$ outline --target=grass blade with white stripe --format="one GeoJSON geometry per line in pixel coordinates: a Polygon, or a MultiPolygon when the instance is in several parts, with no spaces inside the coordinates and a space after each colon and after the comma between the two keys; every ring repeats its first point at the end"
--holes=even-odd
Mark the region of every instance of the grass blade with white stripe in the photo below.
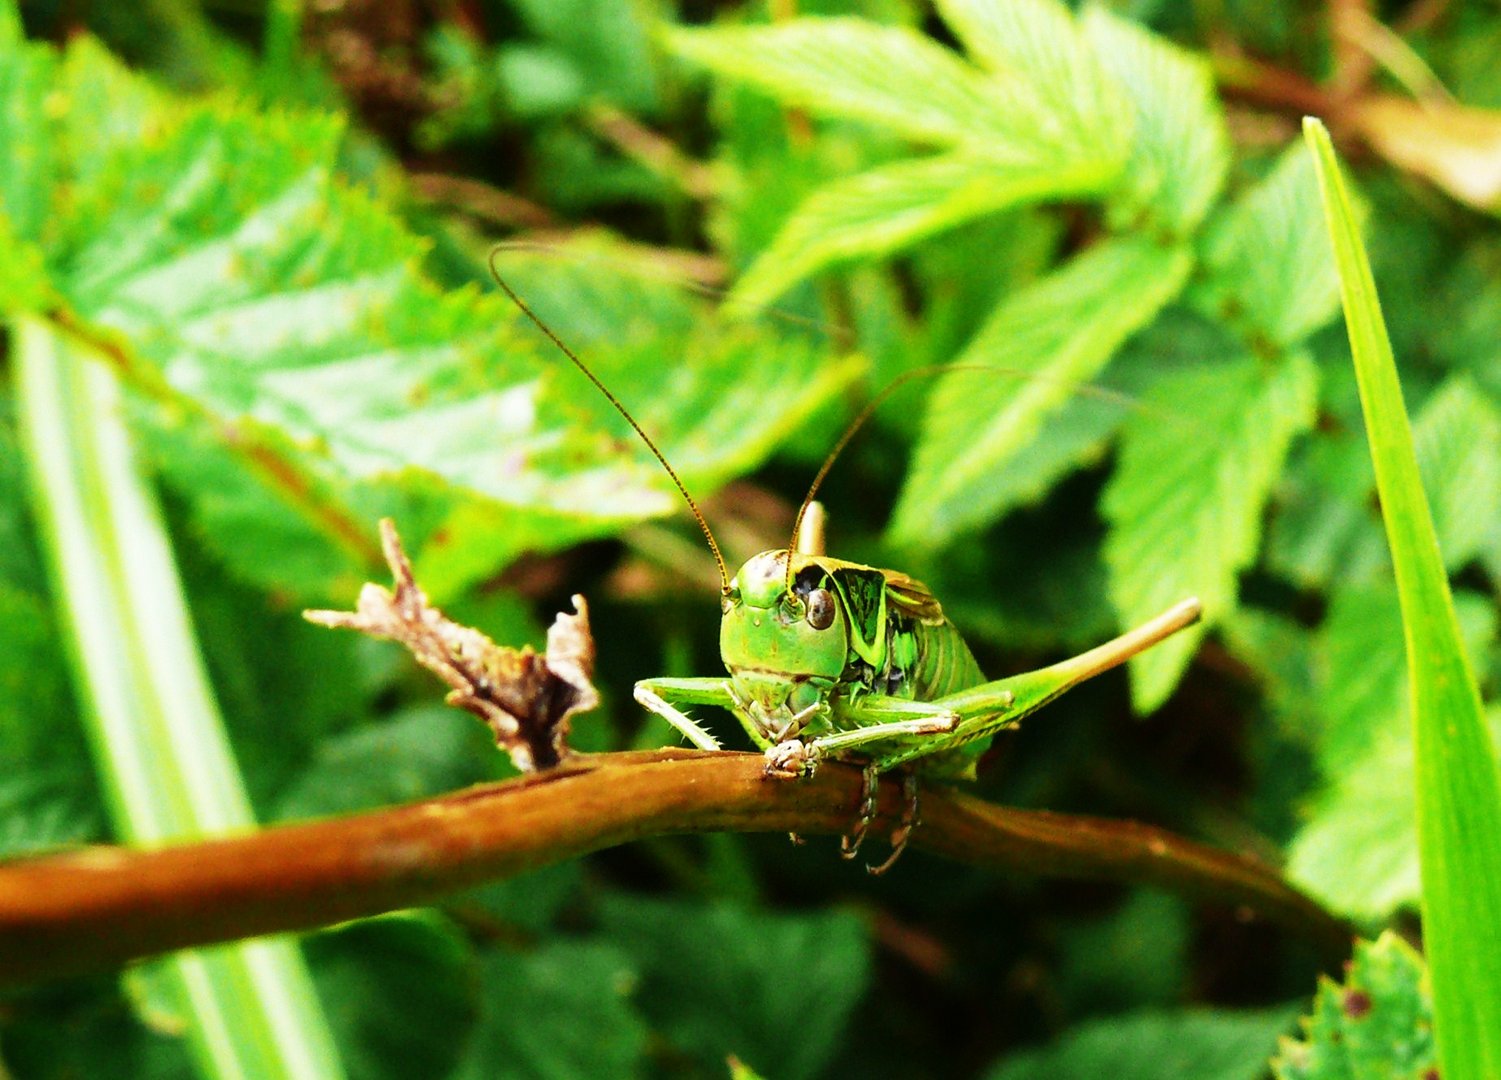
{"type": "MultiPolygon", "coordinates": [[[[17,371],[18,401],[37,508],[82,699],[88,703],[85,723],[119,837],[134,843],[158,842],[247,828],[255,823],[202,664],[166,534],[152,492],[137,469],[118,382],[108,368],[41,321],[27,317],[13,323],[11,355],[17,371]]],[[[173,997],[182,999],[190,1019],[189,1038],[201,1077],[341,1077],[342,1071],[302,959],[290,942],[269,940],[173,956],[160,971],[173,997]]]]}

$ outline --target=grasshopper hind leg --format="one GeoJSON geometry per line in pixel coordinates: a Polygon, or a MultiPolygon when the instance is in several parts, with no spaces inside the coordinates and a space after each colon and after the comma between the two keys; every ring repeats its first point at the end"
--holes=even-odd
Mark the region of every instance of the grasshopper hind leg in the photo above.
{"type": "Polygon", "coordinates": [[[913,831],[920,822],[919,793],[918,779],[915,770],[906,769],[903,776],[903,805],[902,816],[899,823],[890,836],[891,851],[886,860],[877,866],[866,865],[867,872],[876,876],[882,875],[894,865],[905,850],[913,831]]]}
{"type": "MultiPolygon", "coordinates": [[[[866,865],[867,872],[873,875],[882,875],[895,864],[905,850],[913,831],[920,822],[919,809],[919,786],[915,770],[903,769],[903,805],[901,818],[890,836],[891,852],[885,860],[877,865],[866,865]]],[[[878,810],[879,772],[877,764],[872,761],[863,768],[861,795],[852,829],[841,839],[841,856],[846,859],[856,858],[878,810]]]]}
{"type": "Polygon", "coordinates": [[[857,856],[873,820],[876,814],[879,778],[876,764],[872,762],[866,765],[862,772],[862,783],[860,799],[857,805],[855,822],[849,833],[845,834],[841,840],[841,856],[848,861],[857,856]]]}

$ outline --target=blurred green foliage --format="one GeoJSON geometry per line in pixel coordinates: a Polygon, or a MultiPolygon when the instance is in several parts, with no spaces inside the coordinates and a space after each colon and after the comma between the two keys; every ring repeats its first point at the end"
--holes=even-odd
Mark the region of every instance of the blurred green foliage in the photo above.
{"type": "MultiPolygon", "coordinates": [[[[198,630],[259,818],[268,821],[377,806],[507,774],[509,766],[469,718],[432,708],[435,686],[392,650],[303,625],[302,606],[346,603],[379,568],[373,522],[394,515],[434,599],[504,642],[530,641],[574,591],[592,603],[606,707],[577,725],[581,748],[658,745],[667,735],[629,702],[634,678],[717,672],[713,570],[671,489],[618,416],[492,292],[485,259],[502,239],[501,272],[638,415],[700,498],[732,561],[784,542],[795,502],[848,417],[892,376],[931,363],[990,364],[906,389],[852,445],[826,485],[833,552],[925,579],[996,676],[1060,657],[1191,593],[1205,599],[1206,625],[1004,737],[981,770],[980,793],[1000,802],[1139,818],[1288,863],[1295,882],[1374,931],[1415,910],[1419,888],[1400,624],[1321,214],[1295,121],[1314,102],[1402,91],[1401,79],[1332,42],[1327,10],[1298,4],[1100,5],[1077,17],[1049,2],[810,0],[775,20],[759,5],[607,0],[307,4],[293,55],[261,50],[296,4],[80,5],[42,2],[0,6],[0,311],[42,313],[111,352],[159,476],[198,630]],[[683,287],[693,273],[731,288],[724,304],[683,287]]],[[[1303,945],[1266,929],[1122,888],[1001,880],[914,854],[878,884],[850,871],[828,844],[718,835],[652,842],[308,939],[308,955],[351,1077],[727,1075],[730,1054],[763,1076],[1082,1076],[1170,1046],[1186,1064],[1142,1075],[1261,1076],[1317,970],[1303,945]]],[[[1359,169],[1373,257],[1464,632],[1484,690],[1494,692],[1501,555],[1501,248],[1495,221],[1385,160],[1378,148],[1359,169]]],[[[107,839],[30,512],[8,396],[0,406],[0,854],[107,839]]],[[[15,1077],[187,1075],[175,1026],[127,982],[97,978],[0,1000],[0,1060],[15,1077]]],[[[1495,22],[1477,1],[1396,25],[1402,44],[1467,105],[1501,105],[1495,22]]]]}

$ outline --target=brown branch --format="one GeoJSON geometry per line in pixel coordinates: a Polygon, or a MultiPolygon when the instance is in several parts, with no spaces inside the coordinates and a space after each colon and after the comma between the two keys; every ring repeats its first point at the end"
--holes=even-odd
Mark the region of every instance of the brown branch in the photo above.
{"type": "MultiPolygon", "coordinates": [[[[246,836],[148,851],[100,848],[0,865],[0,983],[44,979],[101,969],[161,952],[270,933],[303,930],[435,900],[457,890],[650,836],[714,831],[840,833],[848,827],[861,785],[858,769],[833,762],[808,781],[767,780],[759,754],[666,750],[574,757],[556,769],[390,809],[334,819],[275,827],[246,836]]],[[[943,787],[926,790],[914,846],[972,864],[1022,875],[1132,881],[1234,906],[1310,937],[1335,960],[1347,954],[1352,930],[1256,860],[1210,848],[1148,825],[994,806],[943,787]]],[[[899,784],[883,784],[881,827],[899,815],[899,784]]]]}

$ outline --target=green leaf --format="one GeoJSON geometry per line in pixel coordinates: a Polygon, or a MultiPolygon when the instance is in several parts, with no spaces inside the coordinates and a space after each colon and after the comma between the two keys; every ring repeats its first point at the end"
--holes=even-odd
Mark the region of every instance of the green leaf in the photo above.
{"type": "Polygon", "coordinates": [[[895,543],[932,547],[994,518],[1021,493],[1004,476],[1008,464],[1038,438],[1047,419],[1069,401],[1076,390],[1099,372],[1127,336],[1152,319],[1180,288],[1191,265],[1187,252],[1136,239],[1120,238],[1100,244],[1040,281],[1004,299],[954,363],[994,366],[999,372],[956,371],[943,377],[934,389],[924,417],[922,434],[896,509],[890,535],[895,543]]]}
{"type": "Polygon", "coordinates": [[[1303,588],[1321,590],[1343,583],[1367,583],[1390,572],[1390,562],[1371,495],[1375,480],[1365,442],[1354,430],[1320,430],[1294,450],[1280,487],[1280,504],[1269,531],[1266,558],[1268,569],[1303,588]]]}
{"type": "Polygon", "coordinates": [[[1140,215],[1174,238],[1186,238],[1200,224],[1220,192],[1230,157],[1228,133],[1208,62],[1116,15],[1103,5],[1088,5],[1085,10],[1082,30],[1103,64],[1125,90],[1135,112],[1134,133],[1120,191],[1113,198],[1113,215],[1122,229],[1134,224],[1140,215]]]}
{"type": "Polygon", "coordinates": [[[1027,201],[1091,194],[1111,177],[1094,162],[1084,162],[1072,171],[1054,165],[1004,164],[962,153],[899,161],[824,186],[797,208],[772,243],[734,286],[730,300],[751,309],[769,303],[788,288],[831,263],[863,256],[886,254],[966,220],[1027,201]]]}
{"type": "Polygon", "coordinates": [[[870,947],[864,927],[856,917],[839,912],[799,915],[753,912],[724,904],[700,905],[617,896],[605,898],[599,916],[612,941],[632,955],[642,974],[641,1005],[665,1037],[709,1064],[720,1065],[729,1053],[781,1080],[795,1080],[816,1075],[833,1061],[855,1005],[864,996],[870,977],[870,947]],[[796,979],[788,979],[786,962],[796,963],[796,979]]]}
{"type": "Polygon", "coordinates": [[[487,778],[480,765],[487,740],[471,717],[451,708],[436,704],[416,707],[388,721],[364,726],[320,742],[313,760],[279,802],[277,817],[286,819],[311,818],[375,808],[437,795],[487,778]]]}
{"type": "Polygon", "coordinates": [[[634,1006],[640,976],[630,957],[613,946],[591,942],[554,941],[526,951],[498,950],[483,960],[480,972],[480,1020],[452,1080],[588,1080],[640,1076],[648,1032],[634,1006]]]}
{"type": "Polygon", "coordinates": [[[67,108],[59,118],[60,164],[80,189],[105,181],[115,165],[117,155],[142,141],[159,138],[169,120],[164,110],[170,109],[170,98],[129,68],[92,37],[80,36],[71,39],[63,57],[61,88],[67,108]]]}
{"type": "Polygon", "coordinates": [[[49,224],[57,165],[54,126],[48,107],[55,88],[57,66],[51,50],[24,42],[17,13],[0,11],[0,161],[5,163],[0,172],[0,312],[43,307],[48,297],[39,244],[49,224]]]}
{"type": "MultiPolygon", "coordinates": [[[[313,514],[313,505],[321,498],[330,506],[347,506],[350,519],[372,518],[395,509],[372,490],[339,485],[334,478],[311,469],[303,474],[304,485],[292,490],[274,474],[248,466],[222,430],[209,424],[189,422],[171,408],[139,413],[143,444],[163,479],[184,500],[195,536],[241,581],[308,604],[348,599],[371,574],[369,540],[351,522],[334,529],[336,518],[313,514]]],[[[259,438],[294,460],[300,453],[294,445],[261,428],[259,438]]],[[[398,514],[405,532],[418,534],[412,512],[398,514]]]]}
{"type": "Polygon", "coordinates": [[[1260,1080],[1279,1034],[1287,1030],[1297,1013],[1285,1007],[1240,1013],[1224,1010],[1146,1011],[1080,1025],[1052,1047],[1013,1055],[986,1074],[986,1080],[1041,1080],[1060,1076],[1073,1080],[1158,1080],[1165,1077],[1192,1077],[1196,1080],[1260,1080]]]}
{"type": "Polygon", "coordinates": [[[983,533],[983,542],[954,544],[940,552],[915,553],[911,562],[902,561],[901,568],[917,574],[941,600],[946,614],[972,642],[985,641],[1001,649],[1083,652],[1111,634],[1115,628],[1115,615],[1106,596],[1105,568],[1099,557],[1098,527],[1096,522],[1085,522],[1068,506],[1049,503],[1011,515],[983,533]],[[1038,550],[1037,537],[1044,533],[1050,538],[1045,551],[1038,550]]]}
{"type": "Polygon", "coordinates": [[[1081,160],[1095,159],[1115,174],[1129,153],[1134,129],[1131,105],[1108,70],[1108,59],[1089,46],[1069,8],[1055,0],[1015,0],[999,4],[984,0],[939,0],[938,10],[973,57],[999,78],[1021,77],[1048,106],[1058,130],[1058,140],[1069,149],[1067,156],[1081,160]]]}
{"type": "MultiPolygon", "coordinates": [[[[195,503],[201,531],[239,569],[259,567],[259,580],[306,596],[319,588],[319,574],[337,575],[372,559],[368,520],[397,509],[424,520],[413,541],[467,505],[479,505],[493,531],[468,573],[485,574],[526,547],[560,546],[678,506],[656,464],[619,438],[629,430],[556,353],[538,361],[546,342],[505,301],[470,290],[440,292],[413,269],[423,247],[388,211],[334,177],[340,125],[332,118],[302,114],[256,114],[226,105],[155,107],[128,92],[106,93],[121,76],[105,59],[80,52],[74,125],[99,124],[106,166],[91,167],[66,220],[67,241],[49,250],[52,276],[88,332],[111,334],[122,374],[166,407],[162,422],[194,426],[179,442],[208,439],[228,444],[251,476],[221,485],[188,446],[167,446],[166,470],[195,503]],[[259,517],[255,532],[234,526],[259,517]]],[[[699,308],[687,304],[688,323],[677,338],[640,334],[591,360],[624,400],[633,403],[690,483],[711,485],[760,463],[785,437],[861,370],[857,360],[828,364],[822,347],[748,331],[718,334],[699,308]],[[688,357],[681,366],[659,363],[664,351],[688,357]]],[[[652,331],[647,308],[637,306],[632,318],[652,331]]]]}
{"type": "MultiPolygon", "coordinates": [[[[1323,719],[1318,735],[1319,757],[1326,774],[1334,778],[1377,742],[1384,732],[1410,743],[1410,691],[1404,657],[1398,596],[1389,580],[1370,585],[1345,587],[1335,591],[1316,646],[1320,677],[1316,696],[1323,719]]],[[[1495,644],[1499,617],[1489,599],[1467,591],[1456,595],[1456,610],[1462,637],[1469,651],[1482,656],[1495,644]]]]}
{"type": "Polygon", "coordinates": [[[0,781],[0,860],[50,853],[77,847],[100,840],[103,824],[94,809],[92,793],[80,793],[72,784],[31,777],[8,777],[0,781]]]}
{"type": "Polygon", "coordinates": [[[963,228],[915,245],[908,255],[911,271],[925,302],[919,328],[926,339],[919,364],[950,360],[985,320],[1000,298],[1040,278],[1062,260],[1066,253],[1066,225],[1044,208],[1027,208],[975,220],[963,228]],[[987,267],[984,273],[972,273],[975,266],[987,267]]]}
{"type": "Polygon", "coordinates": [[[1434,524],[1446,566],[1454,572],[1479,555],[1486,545],[1494,523],[1501,518],[1501,419],[1495,406],[1466,374],[1450,378],[1425,402],[1414,423],[1415,448],[1425,490],[1431,494],[1434,524]]]}
{"type": "Polygon", "coordinates": [[[1501,924],[1501,776],[1493,740],[1483,720],[1479,692],[1466,655],[1421,480],[1396,369],[1360,234],[1327,132],[1316,119],[1303,125],[1315,162],[1341,282],[1341,291],[1403,615],[1412,692],[1425,945],[1430,966],[1441,1072],[1450,1077],[1501,1075],[1501,969],[1486,950],[1475,947],[1501,924]]]}
{"type": "Polygon", "coordinates": [[[1377,732],[1375,742],[1361,757],[1350,760],[1308,810],[1309,819],[1296,834],[1287,852],[1287,878],[1331,909],[1359,919],[1383,919],[1400,908],[1417,903],[1421,893],[1416,830],[1416,807],[1411,775],[1414,762],[1410,740],[1388,732],[1377,732]]]}
{"type": "Polygon", "coordinates": [[[146,1012],[134,991],[148,967],[137,967],[123,979],[78,981],[61,993],[49,987],[49,1009],[14,1008],[15,1018],[6,1023],[5,1064],[12,1075],[43,1080],[64,1080],[71,1077],[149,1077],[153,1080],[206,1080],[187,1055],[181,1035],[180,1010],[164,1015],[146,1012]]]}
{"type": "Polygon", "coordinates": [[[1318,632],[1317,659],[1318,671],[1317,706],[1322,718],[1316,734],[1322,769],[1331,778],[1338,777],[1384,736],[1401,738],[1400,722],[1408,718],[1408,694],[1400,628],[1400,610],[1395,590],[1385,581],[1370,585],[1350,584],[1334,591],[1326,617],[1318,632]]]}
{"type": "Polygon", "coordinates": [[[28,505],[27,477],[24,469],[12,400],[0,396],[0,584],[39,594],[45,589],[45,578],[36,543],[34,523],[28,505]]]}
{"type": "Polygon", "coordinates": [[[49,216],[57,166],[55,140],[47,102],[53,91],[57,65],[50,49],[24,42],[16,25],[12,37],[6,31],[0,14],[0,159],[6,166],[0,173],[0,215],[8,218],[16,238],[39,239],[49,216]]]}
{"type": "MultiPolygon", "coordinates": [[[[869,121],[926,145],[958,145],[1001,162],[1022,164],[1066,160],[1052,106],[1034,86],[1014,74],[982,73],[923,35],[903,28],[883,26],[855,18],[804,18],[770,27],[734,27],[667,31],[666,42],[673,50],[716,73],[748,83],[781,100],[823,116],[869,121]]],[[[1108,159],[1097,151],[1089,156],[1108,159]]]]}
{"type": "Polygon", "coordinates": [[[1284,1039],[1272,1066],[1277,1080],[1428,1080],[1439,1075],[1433,1036],[1433,1010],[1422,958],[1396,934],[1386,930],[1376,942],[1357,941],[1343,984],[1321,977],[1311,1014],[1303,1019],[1304,1034],[1301,1040],[1284,1039]]]}
{"type": "Polygon", "coordinates": [[[1313,423],[1316,388],[1314,367],[1306,355],[1295,352],[1271,367],[1249,357],[1178,373],[1159,382],[1147,399],[1155,413],[1134,418],[1123,434],[1118,464],[1100,504],[1110,526],[1104,548],[1114,605],[1127,625],[1140,622],[1187,596],[1197,596],[1203,604],[1203,621],[1131,661],[1133,704],[1142,713],[1156,708],[1170,694],[1207,628],[1235,608],[1238,572],[1251,563],[1257,551],[1262,513],[1293,437],[1313,423]]]}
{"type": "Polygon", "coordinates": [[[1271,610],[1243,605],[1222,621],[1223,637],[1234,656],[1255,671],[1281,733],[1303,746],[1314,738],[1320,726],[1318,708],[1320,704],[1315,687],[1315,664],[1312,633],[1293,618],[1271,610]]]}
{"type": "Polygon", "coordinates": [[[651,5],[621,4],[613,0],[517,0],[513,5],[531,30],[571,58],[591,90],[635,114],[650,115],[660,107],[661,92],[650,41],[650,21],[654,9],[651,5]]]}
{"type": "Polygon", "coordinates": [[[479,1013],[477,966],[465,941],[446,921],[430,913],[408,913],[356,922],[309,938],[306,947],[321,999],[326,1000],[329,1022],[351,1075],[367,1080],[445,1080],[460,1060],[479,1013]]]}
{"type": "Polygon", "coordinates": [[[584,864],[576,860],[556,864],[518,876],[487,883],[451,898],[444,907],[462,916],[476,911],[493,925],[516,928],[525,933],[542,936],[551,929],[559,912],[573,904],[586,888],[584,864]]]}
{"type": "MultiPolygon", "coordinates": [[[[1347,586],[1337,591],[1317,638],[1314,660],[1318,677],[1309,695],[1314,704],[1317,759],[1328,786],[1315,799],[1289,851],[1288,876],[1333,909],[1357,918],[1386,919],[1397,907],[1416,903],[1420,895],[1415,794],[1411,780],[1414,761],[1410,721],[1410,693],[1404,663],[1399,604],[1395,589],[1386,581],[1374,586],[1347,586]]],[[[1495,642],[1499,621],[1489,599],[1461,592],[1455,600],[1465,641],[1474,654],[1483,655],[1495,642]]]]}
{"type": "Polygon", "coordinates": [[[1056,966],[1060,997],[1076,1009],[1098,1014],[1156,1005],[1167,1006],[1182,1000],[1190,931],[1188,906],[1180,898],[1150,889],[1135,889],[1106,917],[1081,921],[1059,937],[1060,956],[1056,966]]]}
{"type": "Polygon", "coordinates": [[[54,747],[54,739],[78,739],[74,718],[74,702],[67,684],[67,668],[55,616],[44,595],[0,580],[0,760],[38,766],[54,747]]]}
{"type": "Polygon", "coordinates": [[[1327,323],[1337,311],[1338,275],[1321,231],[1313,170],[1310,160],[1295,144],[1282,156],[1269,175],[1212,218],[1202,243],[1203,272],[1189,298],[1207,314],[1241,328],[1245,338],[1261,351],[1293,346],[1327,323]]]}

